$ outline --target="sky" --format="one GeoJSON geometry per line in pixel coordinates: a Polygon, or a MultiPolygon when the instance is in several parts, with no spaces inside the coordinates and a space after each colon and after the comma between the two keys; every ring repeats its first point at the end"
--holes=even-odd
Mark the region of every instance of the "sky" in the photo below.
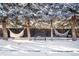
{"type": "Polygon", "coordinates": [[[79,0],[0,0],[1,3],[79,3],[79,0]]]}

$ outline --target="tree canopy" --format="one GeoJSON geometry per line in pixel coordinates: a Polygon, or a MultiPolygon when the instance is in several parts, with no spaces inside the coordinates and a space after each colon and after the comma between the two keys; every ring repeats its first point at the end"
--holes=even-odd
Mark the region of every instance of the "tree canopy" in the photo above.
{"type": "Polygon", "coordinates": [[[29,17],[30,19],[35,18],[46,20],[49,20],[53,18],[54,17],[59,17],[59,18],[64,20],[65,19],[73,15],[73,14],[78,12],[79,8],[79,4],[77,3],[0,3],[0,16],[2,17],[7,16],[11,18],[11,19],[15,19],[17,16],[19,20],[20,18],[21,20],[24,19],[25,16],[29,17]]]}

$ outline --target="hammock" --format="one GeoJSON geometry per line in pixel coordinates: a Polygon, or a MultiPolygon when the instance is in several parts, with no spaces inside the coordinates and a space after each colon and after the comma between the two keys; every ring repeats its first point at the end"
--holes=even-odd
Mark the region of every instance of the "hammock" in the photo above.
{"type": "Polygon", "coordinates": [[[13,33],[9,28],[10,33],[10,37],[19,37],[23,36],[24,32],[24,28],[19,34],[13,33]]]}
{"type": "Polygon", "coordinates": [[[67,36],[69,32],[69,30],[64,33],[60,33],[55,29],[54,28],[55,35],[62,37],[67,37],[67,36]]]}

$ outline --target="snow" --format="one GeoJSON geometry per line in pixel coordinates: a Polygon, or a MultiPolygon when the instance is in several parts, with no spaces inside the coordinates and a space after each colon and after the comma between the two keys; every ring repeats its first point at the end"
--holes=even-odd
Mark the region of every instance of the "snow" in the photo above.
{"type": "Polygon", "coordinates": [[[24,16],[26,16],[30,18],[35,17],[33,16],[40,18],[40,17],[45,20],[47,20],[51,19],[53,15],[54,16],[61,17],[60,20],[62,17],[67,18],[72,16],[73,12],[68,12],[70,11],[66,9],[70,8],[73,9],[77,11],[79,10],[79,4],[77,3],[70,3],[72,4],[68,3],[48,3],[50,4],[46,3],[26,3],[22,4],[20,3],[16,4],[16,3],[7,4],[3,3],[4,4],[0,4],[0,16],[8,16],[12,18],[12,17],[15,18],[15,17],[20,15],[20,14],[24,16]],[[6,11],[4,12],[2,14],[2,11],[6,11]],[[5,12],[6,12],[6,13],[5,14],[5,12]],[[47,19],[47,18],[48,18],[49,19],[47,19]]]}
{"type": "Polygon", "coordinates": [[[1,39],[0,42],[0,55],[7,56],[21,56],[19,55],[24,56],[61,56],[59,55],[64,56],[62,55],[67,56],[76,56],[74,55],[78,56],[79,54],[79,40],[75,41],[67,40],[45,40],[47,41],[41,40],[30,40],[32,41],[27,40],[23,40],[19,39],[19,40],[9,38],[9,40],[8,41],[4,40],[1,39]]]}

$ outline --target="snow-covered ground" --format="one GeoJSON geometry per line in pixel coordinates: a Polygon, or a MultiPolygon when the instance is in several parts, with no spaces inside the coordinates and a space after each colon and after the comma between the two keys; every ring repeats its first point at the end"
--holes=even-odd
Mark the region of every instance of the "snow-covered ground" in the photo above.
{"type": "Polygon", "coordinates": [[[4,56],[8,56],[6,55],[11,56],[9,55],[14,56],[52,56],[50,55],[55,56],[64,56],[62,55],[67,56],[79,56],[79,40],[75,41],[69,40],[45,40],[47,41],[41,40],[30,40],[32,41],[24,40],[17,40],[9,39],[8,41],[4,40],[1,39],[0,42],[0,56],[3,55],[4,56]]]}

